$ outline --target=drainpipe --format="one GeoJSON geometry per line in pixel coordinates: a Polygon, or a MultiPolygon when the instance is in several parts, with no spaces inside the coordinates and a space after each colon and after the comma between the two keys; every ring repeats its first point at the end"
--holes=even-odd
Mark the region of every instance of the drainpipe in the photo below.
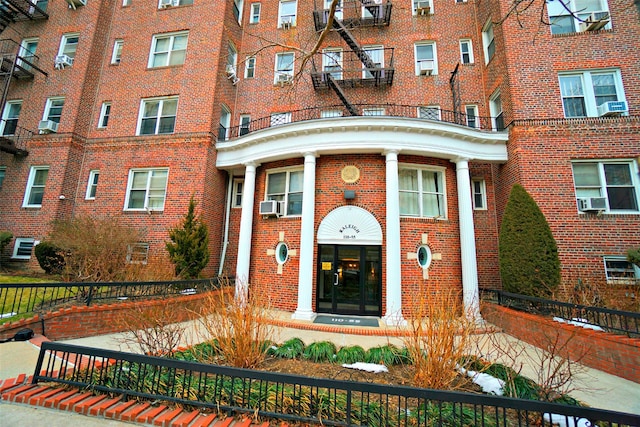
{"type": "Polygon", "coordinates": [[[224,232],[223,245],[218,274],[218,277],[222,276],[223,269],[226,256],[226,251],[229,243],[228,239],[230,218],[231,202],[233,186],[233,171],[231,171],[228,176],[229,176],[229,180],[226,201],[226,205],[225,209],[226,213],[224,232]]]}

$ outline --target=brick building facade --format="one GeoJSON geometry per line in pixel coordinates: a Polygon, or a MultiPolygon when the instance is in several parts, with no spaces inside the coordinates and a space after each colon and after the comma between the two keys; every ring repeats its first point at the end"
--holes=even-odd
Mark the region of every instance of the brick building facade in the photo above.
{"type": "Polygon", "coordinates": [[[152,257],[163,251],[168,229],[182,218],[193,195],[210,230],[211,261],[206,274],[222,274],[269,289],[277,306],[292,312],[295,318],[310,319],[320,312],[381,316],[391,324],[407,316],[417,289],[458,289],[466,306],[476,311],[478,288],[500,288],[497,241],[501,218],[512,184],[522,184],[542,208],[558,244],[564,282],[580,279],[606,284],[640,273],[624,260],[627,249],[640,246],[640,82],[640,11],[625,0],[571,0],[558,9],[559,0],[513,11],[511,1],[413,0],[339,1],[334,20],[329,20],[329,0],[175,0],[0,1],[3,89],[0,152],[0,230],[11,231],[15,239],[1,256],[3,263],[35,267],[32,245],[46,238],[52,220],[85,215],[118,215],[125,223],[146,230],[141,247],[152,257]]]}

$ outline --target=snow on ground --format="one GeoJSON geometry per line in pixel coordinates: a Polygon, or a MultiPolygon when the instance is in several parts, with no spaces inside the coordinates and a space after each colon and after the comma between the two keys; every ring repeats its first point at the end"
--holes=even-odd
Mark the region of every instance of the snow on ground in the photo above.
{"type": "Polygon", "coordinates": [[[602,330],[604,329],[599,326],[590,324],[587,319],[578,318],[574,318],[570,321],[562,318],[556,317],[554,317],[553,320],[562,323],[566,323],[572,325],[581,327],[598,331],[604,331],[602,330]]]}
{"type": "Polygon", "coordinates": [[[389,372],[386,366],[378,364],[359,362],[352,364],[343,364],[342,366],[346,368],[361,370],[374,373],[389,372]]]}

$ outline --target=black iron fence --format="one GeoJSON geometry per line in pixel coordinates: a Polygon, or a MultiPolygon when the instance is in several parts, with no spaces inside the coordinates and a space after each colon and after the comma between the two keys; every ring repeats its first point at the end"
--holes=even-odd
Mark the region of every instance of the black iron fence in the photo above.
{"type": "Polygon", "coordinates": [[[67,306],[90,305],[97,302],[110,302],[194,294],[218,288],[220,284],[218,278],[206,279],[170,281],[136,282],[106,282],[84,283],[39,283],[17,284],[0,284],[0,322],[11,321],[17,316],[39,312],[45,312],[67,306]]]}
{"type": "Polygon", "coordinates": [[[264,417],[335,426],[524,426],[552,426],[552,421],[566,425],[640,426],[640,416],[604,410],[478,394],[444,391],[378,384],[316,378],[211,365],[121,352],[45,342],[41,348],[32,383],[51,382],[107,393],[118,393],[130,398],[157,400],[230,412],[257,414],[264,417]],[[584,418],[581,425],[577,420],[584,418]]]}
{"type": "Polygon", "coordinates": [[[572,321],[597,326],[609,332],[626,335],[630,337],[640,337],[640,313],[615,310],[563,302],[522,295],[496,290],[482,290],[483,299],[503,306],[530,313],[561,318],[567,321],[572,321]]]}

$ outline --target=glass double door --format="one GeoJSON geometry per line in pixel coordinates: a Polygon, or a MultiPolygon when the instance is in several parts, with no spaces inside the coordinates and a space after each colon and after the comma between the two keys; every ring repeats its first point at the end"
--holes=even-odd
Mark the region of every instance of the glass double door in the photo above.
{"type": "Polygon", "coordinates": [[[318,253],[318,268],[317,313],[349,314],[376,316],[381,316],[381,246],[328,245],[320,245],[318,253]]]}

